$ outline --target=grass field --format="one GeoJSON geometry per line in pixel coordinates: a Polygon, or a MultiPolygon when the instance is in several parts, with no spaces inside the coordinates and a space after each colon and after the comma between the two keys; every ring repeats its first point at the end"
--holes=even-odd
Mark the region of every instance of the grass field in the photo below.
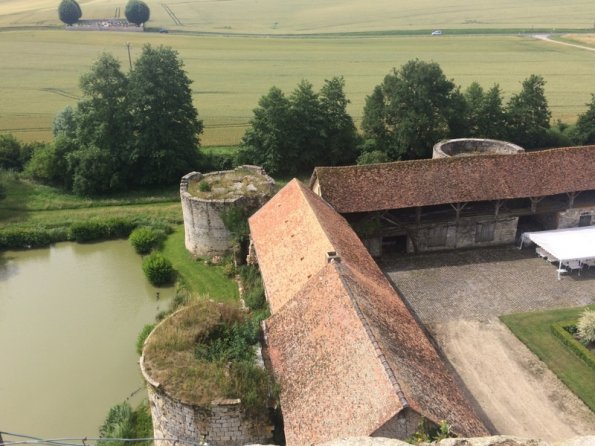
{"type": "Polygon", "coordinates": [[[168,45],[179,51],[193,84],[194,101],[206,126],[202,140],[204,145],[237,145],[259,99],[274,84],[289,93],[301,79],[309,79],[318,89],[326,78],[342,74],[346,81],[346,92],[351,101],[349,111],[358,123],[361,117],[365,98],[390,70],[413,58],[436,61],[441,65],[446,75],[464,88],[476,80],[486,87],[499,82],[506,96],[519,90],[521,81],[532,73],[542,74],[547,81],[546,92],[555,119],[573,121],[595,90],[592,75],[595,71],[595,53],[536,40],[526,36],[445,36],[294,38],[225,37],[146,33],[68,32],[61,30],[0,31],[0,59],[9,62],[0,64],[0,131],[13,133],[22,140],[49,139],[51,122],[54,116],[67,105],[74,105],[79,94],[78,79],[101,53],[107,51],[119,58],[127,70],[126,42],[132,42],[132,58],[137,57],[144,43],[168,45]]]}
{"type": "MultiPolygon", "coordinates": [[[[546,2],[538,0],[526,0],[522,2],[511,0],[483,0],[472,2],[461,0],[420,0],[413,2],[402,0],[376,0],[372,2],[361,0],[327,0],[323,2],[316,0],[286,1],[272,0],[229,0],[225,1],[179,0],[160,1],[146,0],[151,10],[150,26],[189,31],[273,34],[278,33],[317,33],[392,30],[398,29],[507,28],[594,28],[595,14],[591,0],[570,0],[566,2],[546,2]]],[[[0,0],[0,26],[58,25],[57,0],[0,0]]],[[[126,0],[79,0],[83,13],[83,18],[103,18],[114,17],[119,6],[122,15],[126,0]]]]}
{"type": "MultiPolygon", "coordinates": [[[[584,308],[576,308],[534,313],[525,313],[502,316],[501,319],[522,342],[534,353],[580,398],[595,412],[595,372],[591,369],[558,339],[552,334],[551,325],[557,322],[568,320],[575,318],[582,312],[584,308]]],[[[586,308],[595,309],[594,305],[586,308]]]]}

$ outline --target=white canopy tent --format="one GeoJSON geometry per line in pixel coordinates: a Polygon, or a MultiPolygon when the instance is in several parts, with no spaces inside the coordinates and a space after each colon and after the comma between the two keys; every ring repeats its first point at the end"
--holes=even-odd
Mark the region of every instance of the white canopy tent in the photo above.
{"type": "Polygon", "coordinates": [[[595,259],[595,226],[580,227],[536,232],[522,233],[521,246],[529,240],[531,241],[553,256],[559,263],[559,268],[558,273],[563,272],[562,266],[574,262],[582,262],[595,259]]]}

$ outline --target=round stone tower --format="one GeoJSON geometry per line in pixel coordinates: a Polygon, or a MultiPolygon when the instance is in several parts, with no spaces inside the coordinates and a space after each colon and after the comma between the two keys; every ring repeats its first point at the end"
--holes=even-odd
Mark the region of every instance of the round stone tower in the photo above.
{"type": "Polygon", "coordinates": [[[239,446],[252,443],[269,443],[272,436],[272,430],[267,407],[259,407],[248,410],[240,398],[228,398],[221,394],[221,389],[232,386],[221,381],[229,380],[229,364],[225,362],[206,363],[195,358],[195,350],[199,339],[205,338],[209,331],[221,323],[216,302],[203,301],[196,304],[182,308],[159,323],[145,341],[140,362],[140,369],[146,383],[155,439],[160,439],[156,444],[163,446],[178,446],[188,444],[208,444],[212,446],[239,446]]]}
{"type": "Polygon", "coordinates": [[[188,251],[197,256],[208,256],[221,255],[229,252],[232,246],[232,238],[222,219],[222,215],[235,207],[239,207],[249,215],[263,205],[274,194],[274,180],[266,174],[262,167],[245,165],[232,170],[207,173],[192,172],[182,177],[180,189],[185,231],[185,245],[188,251]]]}
{"type": "Polygon", "coordinates": [[[524,148],[509,142],[491,139],[469,138],[461,138],[442,141],[433,146],[433,158],[443,158],[450,157],[473,156],[489,154],[509,155],[524,152],[524,148]]]}

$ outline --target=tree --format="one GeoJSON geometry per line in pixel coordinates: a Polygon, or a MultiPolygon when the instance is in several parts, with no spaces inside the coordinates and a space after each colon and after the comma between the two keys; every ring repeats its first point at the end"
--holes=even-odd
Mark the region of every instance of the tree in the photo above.
{"type": "Polygon", "coordinates": [[[463,104],[454,83],[446,78],[438,64],[421,61],[416,59],[408,62],[398,70],[395,69],[385,77],[383,83],[376,87],[371,95],[366,100],[362,124],[366,137],[376,140],[378,149],[385,151],[392,159],[405,158],[419,158],[429,156],[435,143],[451,134],[455,126],[459,127],[454,110],[458,110],[463,104]]]}
{"type": "Polygon", "coordinates": [[[584,145],[595,144],[595,94],[591,94],[591,102],[587,104],[588,108],[587,111],[579,116],[574,131],[574,138],[577,144],[584,145]]]}
{"type": "Polygon", "coordinates": [[[289,172],[293,174],[309,169],[316,164],[323,158],[325,147],[325,123],[318,94],[314,92],[312,84],[306,80],[302,80],[291,94],[289,111],[290,115],[288,136],[291,150],[288,154],[292,168],[289,172]]]}
{"type": "Polygon", "coordinates": [[[352,118],[347,112],[347,106],[350,102],[346,97],[344,92],[345,82],[343,77],[335,77],[326,81],[320,91],[320,101],[324,121],[325,141],[324,155],[321,159],[321,162],[328,165],[338,165],[350,163],[354,161],[357,155],[357,151],[358,137],[356,128],[352,118]]]}
{"type": "Polygon", "coordinates": [[[526,149],[541,147],[547,140],[547,133],[550,126],[551,113],[549,109],[544,89],[545,81],[540,75],[532,75],[523,81],[521,92],[511,97],[506,108],[506,115],[508,139],[526,149]]]}
{"type": "Polygon", "coordinates": [[[52,130],[54,137],[61,135],[65,135],[74,138],[76,135],[76,129],[77,127],[75,117],[75,110],[70,106],[66,106],[61,112],[56,115],[52,124],[52,130]]]}
{"type": "Polygon", "coordinates": [[[130,167],[134,174],[133,183],[144,185],[168,184],[176,180],[182,175],[196,167],[198,160],[199,135],[202,131],[203,125],[192,102],[191,82],[183,68],[183,63],[179,58],[177,52],[170,48],[162,46],[155,48],[145,44],[141,55],[134,65],[129,77],[128,100],[128,108],[132,130],[130,161],[130,167]]]}
{"type": "Polygon", "coordinates": [[[129,0],[125,8],[125,15],[128,21],[137,25],[140,25],[148,21],[150,17],[150,10],[146,3],[140,0],[129,0]]]}
{"type": "Polygon", "coordinates": [[[464,93],[465,100],[467,104],[467,136],[472,137],[498,139],[504,137],[506,125],[500,89],[497,84],[485,93],[483,89],[477,82],[473,82],[464,93]]]}
{"type": "Polygon", "coordinates": [[[290,119],[290,103],[288,99],[280,89],[272,86],[268,93],[260,98],[258,107],[253,110],[253,116],[241,142],[243,154],[247,161],[262,165],[269,173],[274,174],[285,172],[292,167],[294,161],[290,160],[291,152],[289,143],[290,139],[288,134],[290,119]]]}
{"type": "Polygon", "coordinates": [[[356,158],[358,137],[352,118],[347,113],[346,108],[349,101],[346,97],[343,90],[345,83],[343,77],[335,77],[326,81],[319,93],[315,92],[311,83],[305,80],[301,80],[288,99],[278,87],[272,87],[267,95],[261,98],[242,140],[243,149],[237,161],[259,164],[272,174],[294,174],[307,171],[318,165],[333,165],[353,162],[356,158]]]}
{"type": "Polygon", "coordinates": [[[74,0],[62,0],[58,8],[59,17],[61,21],[68,25],[71,25],[77,22],[82,16],[82,11],[79,4],[74,0]]]}
{"type": "Polygon", "coordinates": [[[69,164],[73,177],[73,190],[77,193],[87,195],[95,193],[103,193],[125,189],[129,180],[128,175],[135,175],[129,169],[130,125],[128,101],[127,97],[128,79],[120,69],[120,62],[109,54],[103,54],[93,66],[90,72],[81,76],[80,87],[84,97],[78,104],[74,120],[76,121],[76,141],[79,147],[77,151],[69,155],[69,164]],[[107,175],[102,179],[97,175],[107,175]]]}

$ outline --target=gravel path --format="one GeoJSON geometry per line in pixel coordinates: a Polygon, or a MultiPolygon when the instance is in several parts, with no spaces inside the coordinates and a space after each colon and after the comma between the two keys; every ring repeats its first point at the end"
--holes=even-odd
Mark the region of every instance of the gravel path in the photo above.
{"type": "Polygon", "coordinates": [[[595,415],[532,353],[497,319],[499,314],[554,308],[579,306],[595,303],[595,270],[578,275],[564,276],[559,282],[556,278],[556,267],[536,257],[532,249],[519,250],[513,247],[504,247],[384,258],[381,263],[382,268],[432,334],[447,358],[460,377],[495,433],[554,441],[564,440],[575,436],[595,433],[595,415]]]}

